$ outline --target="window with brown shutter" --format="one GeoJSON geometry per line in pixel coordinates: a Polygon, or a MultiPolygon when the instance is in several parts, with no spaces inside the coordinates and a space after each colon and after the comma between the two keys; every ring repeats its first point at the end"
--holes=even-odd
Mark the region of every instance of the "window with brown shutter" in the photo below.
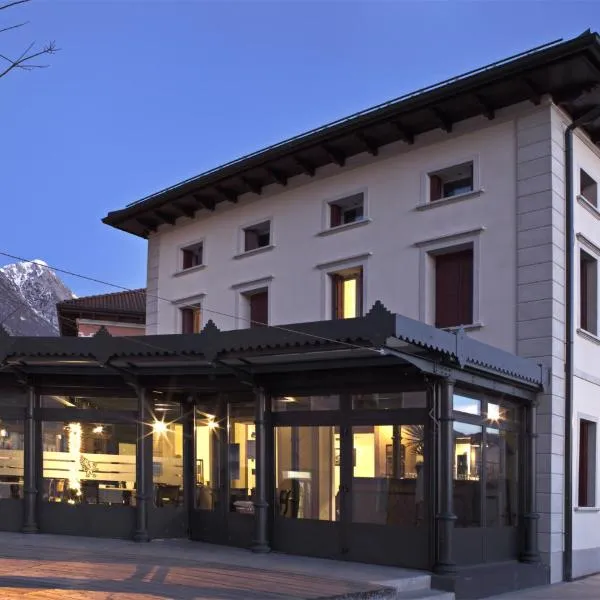
{"type": "Polygon", "coordinates": [[[338,200],[329,204],[330,217],[330,227],[336,227],[364,220],[364,193],[359,193],[338,200]]]}
{"type": "Polygon", "coordinates": [[[453,327],[471,324],[473,320],[473,249],[469,248],[459,251],[435,255],[435,326],[441,328],[453,327]]]}
{"type": "Polygon", "coordinates": [[[250,309],[250,327],[253,328],[268,325],[268,290],[262,291],[250,294],[248,298],[250,309]]]}
{"type": "Polygon", "coordinates": [[[203,264],[203,243],[198,243],[182,249],[181,251],[182,255],[182,268],[183,270],[192,268],[203,264]]]}
{"type": "Polygon", "coordinates": [[[596,475],[596,423],[581,418],[579,429],[579,453],[578,476],[578,506],[583,507],[591,507],[595,506],[596,475]]]}
{"type": "Polygon", "coordinates": [[[473,161],[452,166],[429,174],[429,201],[434,202],[442,199],[449,198],[472,192],[474,188],[473,161]]]}
{"type": "Polygon", "coordinates": [[[270,221],[266,221],[253,226],[243,229],[244,241],[243,239],[244,246],[243,250],[246,252],[260,248],[269,246],[271,244],[270,227],[270,221]]]}
{"type": "Polygon", "coordinates": [[[181,332],[184,334],[188,334],[199,333],[201,330],[201,308],[198,306],[194,307],[187,307],[180,309],[181,317],[181,332]]]}
{"type": "Polygon", "coordinates": [[[597,292],[597,261],[590,255],[582,250],[580,254],[580,328],[597,336],[597,305],[598,301],[597,292]]]}
{"type": "Polygon", "coordinates": [[[582,169],[580,169],[580,195],[583,197],[591,204],[595,207],[597,207],[597,182],[586,172],[582,169]]]}
{"type": "Polygon", "coordinates": [[[363,268],[359,267],[330,274],[331,282],[332,318],[337,319],[354,318],[362,315],[363,279],[363,268]]]}

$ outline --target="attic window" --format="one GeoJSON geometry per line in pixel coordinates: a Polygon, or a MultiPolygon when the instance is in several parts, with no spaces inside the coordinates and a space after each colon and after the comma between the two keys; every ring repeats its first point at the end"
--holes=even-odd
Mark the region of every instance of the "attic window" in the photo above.
{"type": "Polygon", "coordinates": [[[182,260],[182,270],[184,270],[203,265],[203,243],[201,242],[186,247],[181,250],[182,260]]]}
{"type": "Polygon", "coordinates": [[[454,197],[473,191],[474,187],[473,182],[473,162],[471,161],[433,172],[428,174],[429,184],[429,198],[431,202],[454,197]]]}
{"type": "Polygon", "coordinates": [[[329,203],[330,227],[336,227],[360,221],[364,219],[364,194],[360,193],[329,203]]]}
{"type": "Polygon", "coordinates": [[[597,182],[589,175],[582,169],[580,171],[580,195],[591,204],[595,207],[597,207],[597,182]]]}
{"type": "Polygon", "coordinates": [[[270,221],[266,221],[243,229],[244,241],[244,252],[247,252],[269,246],[271,242],[270,229],[270,221]]]}

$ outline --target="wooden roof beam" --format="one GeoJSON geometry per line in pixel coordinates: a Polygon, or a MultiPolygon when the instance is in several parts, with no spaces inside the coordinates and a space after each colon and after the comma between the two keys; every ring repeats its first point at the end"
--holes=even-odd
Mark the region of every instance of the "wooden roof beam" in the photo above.
{"type": "Polygon", "coordinates": [[[262,185],[254,180],[244,176],[240,176],[240,179],[249,190],[253,193],[257,195],[261,195],[262,191],[262,185]]]}
{"type": "Polygon", "coordinates": [[[232,203],[238,203],[238,194],[234,191],[228,188],[225,188],[219,185],[215,186],[215,191],[226,200],[232,203]]]}
{"type": "Polygon", "coordinates": [[[288,175],[278,169],[270,168],[266,168],[267,173],[273,177],[277,183],[283,186],[287,186],[288,182],[288,175]]]}
{"type": "Polygon", "coordinates": [[[529,99],[535,106],[540,105],[541,101],[542,95],[540,91],[534,83],[528,78],[523,78],[521,81],[522,85],[527,91],[529,95],[529,99]]]}
{"type": "Polygon", "coordinates": [[[192,196],[197,203],[204,208],[210,211],[214,211],[216,207],[216,203],[214,199],[199,195],[200,194],[193,194],[192,196]]]}
{"type": "Polygon", "coordinates": [[[451,120],[444,111],[439,108],[434,106],[430,109],[440,124],[442,130],[448,133],[452,133],[453,124],[451,120]]]}
{"type": "Polygon", "coordinates": [[[185,216],[191,219],[195,217],[196,210],[192,207],[184,205],[178,202],[173,202],[172,206],[180,212],[182,216],[185,216]]]}
{"type": "Polygon", "coordinates": [[[302,169],[304,173],[311,177],[314,177],[316,169],[313,165],[304,159],[294,155],[294,160],[298,166],[302,169]]]}
{"type": "Polygon", "coordinates": [[[485,117],[489,120],[493,120],[495,117],[495,110],[487,99],[483,95],[479,94],[475,94],[474,96],[477,102],[482,109],[485,117]]]}
{"type": "Polygon", "coordinates": [[[162,210],[160,210],[156,209],[155,211],[154,209],[154,214],[160,219],[166,223],[170,225],[175,225],[176,221],[176,217],[173,215],[162,210]]]}
{"type": "Polygon", "coordinates": [[[340,150],[332,148],[332,147],[323,143],[322,148],[330,159],[336,164],[341,167],[345,166],[346,161],[346,157],[340,150]]]}
{"type": "Polygon", "coordinates": [[[379,152],[379,145],[372,137],[368,136],[361,132],[357,132],[356,137],[358,138],[369,153],[374,156],[377,156],[379,152]]]}
{"type": "Polygon", "coordinates": [[[395,120],[396,121],[392,121],[392,124],[396,130],[400,137],[400,139],[410,145],[414,144],[414,134],[399,121],[395,120]]]}
{"type": "Polygon", "coordinates": [[[147,219],[142,217],[139,217],[135,219],[136,222],[141,225],[146,229],[151,232],[155,232],[157,230],[159,223],[151,219],[147,219]]]}

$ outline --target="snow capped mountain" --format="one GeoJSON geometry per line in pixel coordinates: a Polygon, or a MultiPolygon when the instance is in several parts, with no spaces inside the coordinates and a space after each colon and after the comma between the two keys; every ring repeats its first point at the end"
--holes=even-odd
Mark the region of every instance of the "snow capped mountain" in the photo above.
{"type": "Polygon", "coordinates": [[[73,293],[66,287],[53,270],[49,268],[46,262],[40,259],[28,261],[10,264],[0,268],[0,322],[11,335],[42,336],[58,335],[58,320],[56,310],[56,303],[60,301],[73,298],[73,293]]]}

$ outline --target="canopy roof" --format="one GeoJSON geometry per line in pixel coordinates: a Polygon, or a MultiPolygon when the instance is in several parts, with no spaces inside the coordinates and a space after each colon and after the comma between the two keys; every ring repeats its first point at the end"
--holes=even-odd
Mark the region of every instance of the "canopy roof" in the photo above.
{"type": "MultiPolygon", "coordinates": [[[[575,119],[600,102],[600,37],[589,31],[571,40],[554,42],[506,59],[358,113],[233,161],[156,193],[126,207],[108,214],[103,223],[145,238],[162,224],[174,224],[179,217],[193,218],[198,210],[213,211],[219,202],[237,203],[239,195],[250,192],[260,194],[265,186],[273,184],[286,186],[289,178],[302,174],[313,176],[318,168],[331,164],[344,165],[349,157],[365,152],[376,155],[381,146],[400,140],[412,145],[416,136],[439,128],[450,133],[455,123],[481,115],[493,120],[497,110],[525,101],[539,104],[543,95],[548,95],[575,119]]],[[[582,125],[596,144],[600,140],[600,119],[582,125]]]]}

